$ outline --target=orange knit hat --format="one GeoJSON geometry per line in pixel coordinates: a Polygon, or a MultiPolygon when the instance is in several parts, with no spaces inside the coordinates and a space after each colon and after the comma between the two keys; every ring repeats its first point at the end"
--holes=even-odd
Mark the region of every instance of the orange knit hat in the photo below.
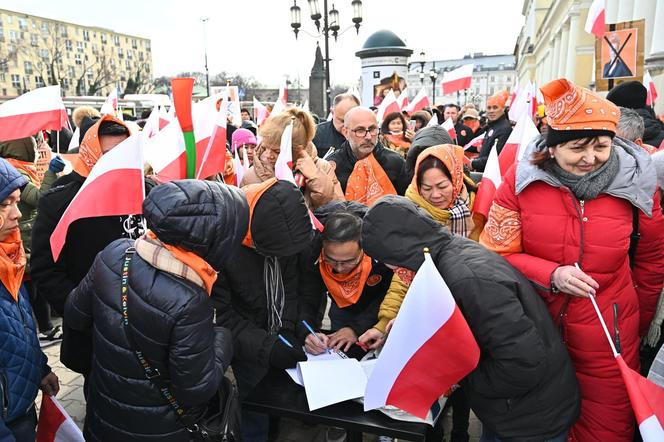
{"type": "Polygon", "coordinates": [[[509,96],[509,92],[506,90],[502,90],[493,95],[487,99],[487,106],[492,105],[496,105],[502,108],[504,108],[506,104],[507,100],[509,96]]]}

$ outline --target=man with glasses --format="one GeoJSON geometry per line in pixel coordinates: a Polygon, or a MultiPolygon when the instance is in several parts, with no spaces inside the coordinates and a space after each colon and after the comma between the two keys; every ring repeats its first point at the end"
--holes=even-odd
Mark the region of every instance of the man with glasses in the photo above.
{"type": "Polygon", "coordinates": [[[316,215],[325,225],[318,242],[319,255],[314,251],[312,262],[301,276],[299,311],[300,318],[315,326],[320,322],[319,313],[325,307],[326,293],[332,298],[329,313],[331,325],[331,334],[318,333],[306,335],[305,348],[309,354],[320,354],[330,349],[340,350],[352,357],[362,357],[366,351],[355,345],[357,338],[374,324],[377,319],[379,307],[390,285],[392,271],[382,264],[372,259],[363,252],[360,241],[362,217],[368,208],[355,202],[332,202],[316,210],[316,215]]]}
{"type": "Polygon", "coordinates": [[[332,115],[332,119],[321,123],[316,126],[316,133],[313,142],[322,157],[330,148],[339,149],[346,140],[342,133],[342,129],[344,122],[344,115],[351,109],[360,105],[358,98],[352,94],[348,93],[344,93],[335,96],[333,100],[332,115]]]}
{"type": "Polygon", "coordinates": [[[328,161],[336,163],[336,173],[347,200],[354,200],[369,206],[380,197],[389,194],[396,194],[403,195],[409,183],[409,177],[405,170],[405,161],[399,154],[381,145],[378,141],[379,127],[375,115],[370,109],[357,106],[346,113],[342,130],[347,141],[329,157],[328,161]]]}

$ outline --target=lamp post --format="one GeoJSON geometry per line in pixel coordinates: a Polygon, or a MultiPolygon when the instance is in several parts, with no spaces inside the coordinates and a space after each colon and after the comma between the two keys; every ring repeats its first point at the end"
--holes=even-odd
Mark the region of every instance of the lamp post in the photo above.
{"type": "Polygon", "coordinates": [[[425,60],[425,52],[421,51],[419,55],[420,55],[420,61],[419,59],[420,67],[420,72],[419,77],[421,81],[421,84],[424,85],[424,77],[425,79],[424,69],[426,61],[425,60]]]}
{"type": "MultiPolygon", "coordinates": [[[[329,54],[329,36],[332,35],[336,41],[339,35],[344,33],[350,27],[339,33],[340,27],[339,12],[335,7],[333,2],[332,9],[328,9],[328,0],[323,0],[323,11],[320,10],[318,0],[307,0],[309,5],[310,13],[310,17],[314,22],[319,33],[317,36],[307,33],[315,38],[322,36],[324,37],[325,84],[325,108],[329,110],[330,104],[330,94],[331,90],[330,81],[330,72],[329,63],[331,60],[329,54]],[[321,32],[321,17],[323,20],[323,27],[321,32]]],[[[290,7],[291,19],[291,26],[295,35],[296,39],[300,31],[301,23],[301,9],[297,4],[297,0],[293,0],[293,6],[290,7]]],[[[353,8],[353,16],[352,21],[358,35],[362,17],[362,0],[354,0],[350,3],[353,8]]]]}
{"type": "Polygon", "coordinates": [[[429,78],[431,79],[432,83],[432,102],[430,106],[435,107],[436,86],[436,81],[438,74],[435,68],[435,62],[434,60],[433,65],[433,66],[429,73],[429,78]]]}
{"type": "Polygon", "coordinates": [[[203,26],[204,48],[205,69],[206,79],[206,86],[208,98],[211,95],[210,90],[209,71],[208,67],[207,50],[206,27],[206,24],[209,19],[208,17],[201,19],[203,26]]]}

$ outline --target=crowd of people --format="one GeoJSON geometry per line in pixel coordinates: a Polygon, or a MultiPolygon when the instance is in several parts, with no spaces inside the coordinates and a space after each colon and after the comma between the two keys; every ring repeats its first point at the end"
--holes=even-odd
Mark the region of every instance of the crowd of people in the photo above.
{"type": "MultiPolygon", "coordinates": [[[[452,441],[467,441],[470,410],[483,422],[482,441],[632,441],[635,420],[622,378],[589,298],[593,296],[627,365],[646,374],[653,355],[662,345],[664,262],[664,221],[660,199],[664,176],[664,125],[645,103],[645,88],[635,81],[616,86],[605,99],[562,78],[541,87],[544,105],[533,118],[542,133],[528,144],[523,158],[506,171],[486,220],[473,212],[481,178],[492,148],[500,152],[512,131],[505,91],[488,98],[484,115],[471,105],[451,104],[406,115],[395,111],[378,122],[376,112],[348,93],[333,98],[330,120],[317,125],[309,112],[293,107],[271,116],[257,128],[244,108],[242,127],[229,128],[226,169],[208,179],[164,182],[147,172],[142,216],[108,216],[80,219],[70,225],[62,252],[54,260],[50,238],[63,214],[99,159],[135,131],[120,119],[85,108],[75,113],[79,144],[71,172],[64,174],[65,162],[57,155],[38,172],[38,149],[48,142],[41,136],[0,142],[0,331],[4,351],[0,353],[1,441],[33,441],[37,419],[34,404],[38,389],[51,396],[58,393],[58,380],[48,365],[39,340],[58,339],[61,332],[51,321],[50,310],[63,318],[60,358],[65,367],[84,376],[86,441],[192,441],[194,425],[206,411],[230,367],[242,402],[270,370],[292,368],[308,357],[333,349],[359,359],[383,346],[427,249],[467,322],[481,351],[479,364],[449,395],[453,416],[452,441]],[[283,133],[292,122],[293,183],[274,176],[283,133]],[[453,120],[456,138],[438,124],[429,125],[434,113],[438,121],[453,120]],[[232,159],[235,153],[247,168],[239,183],[232,159]],[[475,149],[462,147],[484,132],[483,143],[475,149]]],[[[243,410],[239,441],[267,441],[279,423],[264,414],[243,410]]],[[[328,431],[328,441],[343,440],[344,431],[328,431]]]]}

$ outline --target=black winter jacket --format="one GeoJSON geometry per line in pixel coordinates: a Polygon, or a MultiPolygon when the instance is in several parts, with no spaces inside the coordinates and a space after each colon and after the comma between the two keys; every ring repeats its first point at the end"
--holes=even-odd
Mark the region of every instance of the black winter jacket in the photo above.
{"type": "Polygon", "coordinates": [[[580,409],[580,393],[575,373],[565,347],[543,301],[525,277],[508,264],[503,258],[469,239],[453,235],[445,228],[421,212],[415,204],[403,197],[387,196],[378,201],[369,211],[364,219],[362,235],[364,251],[380,261],[414,270],[418,270],[424,259],[422,250],[428,246],[434,262],[449,288],[476,339],[481,351],[478,367],[460,382],[468,397],[471,407],[482,422],[504,441],[542,441],[560,434],[569,429],[578,417],[580,409]]]}
{"type": "Polygon", "coordinates": [[[321,158],[332,146],[335,150],[340,148],[346,141],[346,138],[340,133],[336,129],[333,124],[333,121],[327,121],[320,123],[316,126],[316,132],[312,142],[315,146],[321,158]]]}
{"type": "Polygon", "coordinates": [[[492,122],[489,122],[485,128],[486,136],[484,140],[478,157],[472,160],[472,166],[475,171],[480,172],[484,172],[484,171],[489,154],[496,140],[498,140],[497,147],[497,153],[500,153],[508,138],[512,131],[512,127],[507,116],[507,109],[504,115],[497,120],[492,122]]]}
{"type": "MultiPolygon", "coordinates": [[[[66,299],[69,294],[87,274],[97,254],[113,241],[128,236],[122,225],[128,217],[113,216],[79,219],[69,226],[65,243],[57,262],[53,261],[50,243],[50,238],[64,212],[84,182],[86,178],[73,171],[56,181],[53,188],[41,197],[38,206],[38,213],[33,226],[32,237],[31,277],[36,287],[56,312],[63,314],[66,299]]],[[[63,324],[64,337],[61,346],[60,358],[64,365],[76,372],[88,375],[90,368],[90,358],[92,350],[90,333],[71,330],[65,320],[63,324]]],[[[146,193],[153,187],[153,182],[146,180],[146,193]]]]}
{"type": "MultiPolygon", "coordinates": [[[[385,172],[399,195],[403,195],[406,189],[410,183],[410,179],[405,169],[405,162],[402,156],[396,152],[386,148],[377,142],[373,152],[374,156],[385,172]]],[[[336,166],[335,172],[343,190],[345,192],[348,179],[352,173],[357,160],[351,149],[350,144],[346,141],[342,146],[328,157],[328,161],[335,162],[336,166]]]]}
{"type": "MultiPolygon", "coordinates": [[[[113,242],[98,255],[90,271],[78,287],[66,299],[65,320],[76,330],[92,330],[94,355],[89,384],[85,435],[87,441],[190,441],[191,437],[155,384],[145,377],[145,372],[134,353],[123,324],[121,302],[121,278],[126,249],[134,244],[133,240],[121,239],[113,242]]],[[[127,308],[133,339],[153,368],[157,369],[182,407],[195,416],[216,392],[232,356],[232,340],[228,330],[214,326],[212,309],[206,291],[194,283],[153,267],[134,252],[129,268],[127,308]]],[[[246,202],[240,192],[222,184],[200,181],[191,187],[191,180],[173,182],[156,187],[152,196],[144,204],[144,212],[149,225],[161,240],[194,252],[216,268],[230,254],[246,229],[248,214],[246,202]],[[207,191],[200,186],[210,186],[207,191]]]]}
{"type": "Polygon", "coordinates": [[[658,119],[652,108],[648,107],[633,109],[643,118],[645,129],[643,137],[643,142],[652,146],[658,149],[664,140],[664,123],[658,119]]]}

